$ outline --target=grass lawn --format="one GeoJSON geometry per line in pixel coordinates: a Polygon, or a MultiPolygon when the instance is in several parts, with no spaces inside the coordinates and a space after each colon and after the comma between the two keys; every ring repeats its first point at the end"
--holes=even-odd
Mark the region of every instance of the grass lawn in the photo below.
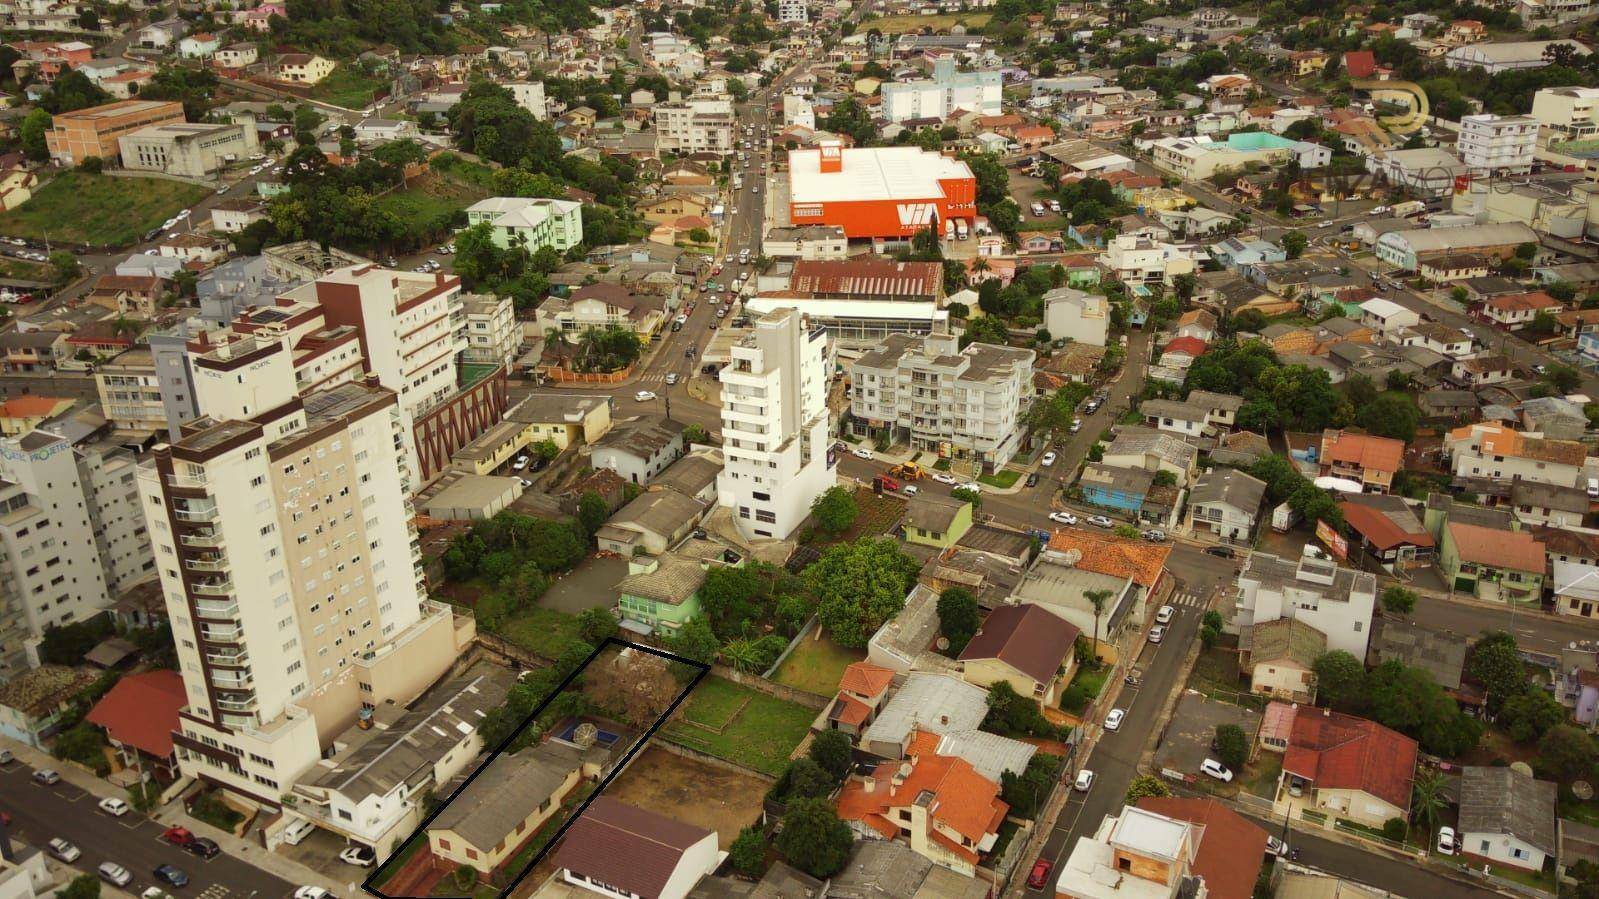
{"type": "Polygon", "coordinates": [[[545,658],[555,660],[578,638],[578,621],[575,616],[554,610],[535,606],[527,609],[524,613],[506,621],[499,634],[506,639],[545,658]]]}
{"type": "Polygon", "coordinates": [[[49,265],[29,262],[8,257],[0,258],[0,277],[17,280],[37,281],[49,283],[53,278],[53,271],[49,265]]]}
{"type": "Polygon", "coordinates": [[[807,635],[778,669],[774,678],[777,682],[818,695],[829,696],[836,692],[845,667],[864,658],[864,653],[857,650],[849,650],[839,646],[827,637],[817,640],[807,635]]]}
{"type": "Polygon", "coordinates": [[[413,181],[410,187],[389,193],[372,201],[381,210],[391,212],[405,221],[436,222],[446,223],[454,214],[488,195],[480,189],[455,180],[435,177],[422,177],[413,181]]]}
{"type": "Polygon", "coordinates": [[[367,75],[356,66],[341,64],[336,67],[330,75],[311,89],[310,98],[349,109],[360,109],[373,103],[375,91],[385,86],[385,80],[367,75]]]}
{"type": "Polygon", "coordinates": [[[1081,665],[1072,680],[1062,694],[1061,708],[1066,711],[1079,714],[1095,699],[1099,696],[1112,668],[1108,665],[1097,670],[1081,665]],[[1073,687],[1083,687],[1084,697],[1081,703],[1067,703],[1065,694],[1071,691],[1073,687]]]}
{"type": "Polygon", "coordinates": [[[876,29],[885,35],[895,35],[918,32],[924,27],[931,27],[935,32],[946,30],[957,24],[964,24],[970,32],[984,26],[992,17],[988,14],[935,14],[931,15],[894,16],[872,20],[869,27],[876,29]]]}
{"type": "Polygon", "coordinates": [[[682,720],[672,720],[663,733],[674,742],[773,776],[781,774],[793,750],[804,738],[815,715],[810,709],[765,695],[720,678],[711,677],[701,682],[685,703],[682,720]]]}
{"type": "Polygon", "coordinates": [[[1247,765],[1244,771],[1243,786],[1249,793],[1269,799],[1274,798],[1281,773],[1282,756],[1272,752],[1262,752],[1256,760],[1247,765]]]}
{"type": "Polygon", "coordinates": [[[0,214],[0,234],[108,247],[133,245],[147,232],[210,193],[206,187],[170,180],[98,175],[73,171],[62,173],[35,191],[31,200],[19,208],[0,214]]]}
{"type": "Polygon", "coordinates": [[[986,474],[979,476],[978,481],[983,484],[1003,489],[1013,486],[1022,475],[1020,471],[1012,469],[1003,469],[995,474],[986,474]]]}

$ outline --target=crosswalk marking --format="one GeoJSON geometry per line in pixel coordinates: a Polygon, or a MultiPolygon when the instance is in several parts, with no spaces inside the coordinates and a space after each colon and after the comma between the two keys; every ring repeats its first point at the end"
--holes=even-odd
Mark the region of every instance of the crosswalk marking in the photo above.
{"type": "Polygon", "coordinates": [[[213,884],[198,894],[198,899],[224,899],[230,892],[228,887],[218,884],[213,884]]]}
{"type": "Polygon", "coordinates": [[[1202,608],[1207,605],[1199,595],[1184,591],[1176,593],[1170,598],[1169,605],[1192,608],[1202,608]]]}

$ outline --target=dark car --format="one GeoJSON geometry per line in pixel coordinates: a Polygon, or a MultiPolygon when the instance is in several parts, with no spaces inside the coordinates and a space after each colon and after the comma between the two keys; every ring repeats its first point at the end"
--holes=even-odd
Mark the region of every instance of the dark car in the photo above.
{"type": "Polygon", "coordinates": [[[154,869],[153,875],[157,880],[175,888],[185,887],[189,882],[189,876],[183,871],[175,866],[168,864],[162,864],[154,869]]]}
{"type": "Polygon", "coordinates": [[[1212,546],[1207,548],[1203,551],[1207,554],[1221,558],[1232,559],[1236,557],[1234,550],[1230,547],[1222,546],[1212,546]]]}
{"type": "Polygon", "coordinates": [[[1040,479],[1039,473],[1035,471],[1028,474],[1025,483],[1025,487],[1032,487],[1037,485],[1040,479]]]}

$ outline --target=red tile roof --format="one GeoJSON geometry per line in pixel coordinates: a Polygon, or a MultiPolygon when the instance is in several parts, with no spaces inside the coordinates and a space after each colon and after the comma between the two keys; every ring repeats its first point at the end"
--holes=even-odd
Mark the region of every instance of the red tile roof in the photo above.
{"type": "Polygon", "coordinates": [[[681,860],[684,852],[708,836],[714,839],[714,832],[684,823],[654,812],[631,806],[601,795],[572,823],[554,857],[557,866],[645,897],[659,897],[681,860]]]}
{"type": "Polygon", "coordinates": [[[1327,430],[1323,433],[1321,447],[1321,461],[1347,463],[1359,465],[1363,469],[1384,472],[1396,472],[1401,468],[1405,445],[1403,441],[1370,435],[1356,434],[1344,431],[1327,430]]]}
{"type": "Polygon", "coordinates": [[[1189,336],[1182,336],[1169,341],[1162,349],[1163,354],[1178,353],[1185,354],[1197,358],[1205,352],[1208,345],[1197,337],[1189,336]]]}
{"type": "Polygon", "coordinates": [[[921,296],[936,298],[941,294],[943,281],[942,266],[935,262],[906,262],[868,257],[848,260],[802,260],[794,262],[791,275],[791,290],[808,294],[854,294],[862,297],[883,296],[921,296]]]}
{"type": "Polygon", "coordinates": [[[1418,750],[1416,741],[1372,721],[1327,710],[1302,708],[1295,717],[1282,769],[1310,781],[1318,789],[1348,789],[1362,791],[1402,810],[1408,809],[1418,750]]]}
{"type": "Polygon", "coordinates": [[[1484,302],[1484,308],[1502,312],[1533,311],[1555,308],[1562,308],[1562,303],[1543,291],[1499,295],[1484,302]]]}
{"type": "Polygon", "coordinates": [[[177,671],[160,669],[143,673],[124,676],[95,704],[86,717],[89,722],[105,729],[112,740],[131,746],[155,758],[168,758],[173,752],[172,732],[179,728],[179,711],[187,702],[182,678],[177,671]]]}
{"type": "Polygon", "coordinates": [[[1529,533],[1518,531],[1506,531],[1460,522],[1448,522],[1445,526],[1455,545],[1459,558],[1463,561],[1497,568],[1528,572],[1543,573],[1547,566],[1544,545],[1529,533]]]}
{"type": "Polygon", "coordinates": [[[1344,57],[1345,70],[1350,77],[1357,78],[1365,78],[1373,74],[1377,69],[1374,52],[1367,50],[1345,52],[1344,57]]]}
{"type": "Polygon", "coordinates": [[[878,696],[892,683],[894,672],[890,669],[863,661],[850,664],[845,669],[838,688],[841,692],[846,691],[863,696],[878,696]]]}
{"type": "Polygon", "coordinates": [[[1122,537],[1076,529],[1056,529],[1049,539],[1048,550],[1064,553],[1075,551],[1080,555],[1075,567],[1092,572],[1118,577],[1126,577],[1145,588],[1153,587],[1160,578],[1171,551],[1171,544],[1154,544],[1139,539],[1122,537]]]}
{"type": "Polygon", "coordinates": [[[1354,503],[1345,502],[1338,504],[1346,523],[1380,551],[1386,551],[1401,545],[1409,545],[1421,547],[1434,547],[1435,542],[1431,534],[1424,530],[1417,532],[1407,532],[1381,511],[1372,507],[1354,503]]]}
{"type": "Polygon", "coordinates": [[[1208,899],[1247,899],[1252,895],[1263,864],[1268,834],[1265,830],[1213,799],[1165,797],[1142,797],[1137,804],[1138,808],[1168,817],[1202,826],[1192,870],[1203,878],[1208,899]]]}
{"type": "MultiPolygon", "coordinates": [[[[836,802],[840,819],[860,821],[891,838],[900,832],[893,820],[893,809],[909,808],[924,791],[932,795],[927,805],[929,818],[975,843],[996,832],[1008,813],[1009,805],[999,798],[1000,785],[982,776],[964,759],[936,754],[939,734],[916,732],[908,747],[906,761],[885,761],[867,777],[873,787],[868,791],[866,783],[853,778],[845,784],[836,802]],[[893,783],[906,763],[911,770],[898,786],[893,783]]],[[[945,841],[944,847],[975,864],[979,857],[973,850],[945,841]]]]}
{"type": "Polygon", "coordinates": [[[960,661],[998,659],[1040,684],[1049,684],[1057,675],[1061,666],[1068,658],[1080,633],[1079,628],[1039,606],[1031,604],[1002,605],[990,613],[959,656],[960,661]]]}

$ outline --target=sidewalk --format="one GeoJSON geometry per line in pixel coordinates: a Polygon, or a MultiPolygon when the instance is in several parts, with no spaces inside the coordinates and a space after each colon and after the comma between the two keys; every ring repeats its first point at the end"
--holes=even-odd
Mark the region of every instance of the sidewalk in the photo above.
{"type": "MultiPolygon", "coordinates": [[[[356,877],[353,882],[341,882],[275,853],[269,852],[257,842],[237,837],[188,816],[181,800],[175,800],[149,814],[150,819],[166,827],[182,826],[197,835],[211,838],[227,853],[255,867],[298,885],[318,885],[344,896],[354,896],[366,874],[366,869],[349,869],[356,877]]],[[[8,738],[0,738],[0,743],[11,750],[19,761],[33,769],[50,768],[60,773],[62,779],[84,790],[96,799],[111,798],[127,799],[127,792],[73,764],[63,762],[38,749],[8,738]]]]}

